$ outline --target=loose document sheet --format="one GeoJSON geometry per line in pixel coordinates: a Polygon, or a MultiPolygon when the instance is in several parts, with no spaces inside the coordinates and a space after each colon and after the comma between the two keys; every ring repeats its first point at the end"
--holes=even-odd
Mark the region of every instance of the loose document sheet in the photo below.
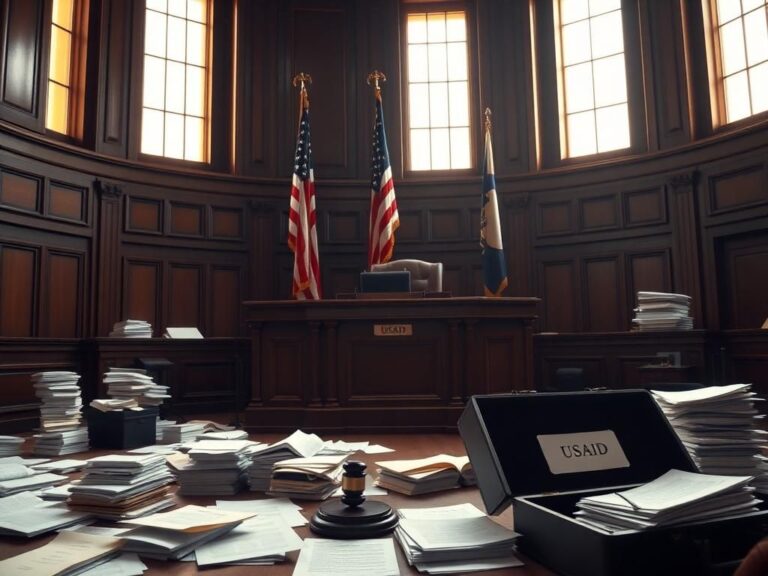
{"type": "Polygon", "coordinates": [[[287,498],[271,498],[260,500],[216,500],[216,508],[223,510],[230,510],[244,512],[255,513],[260,516],[265,515],[278,515],[291,527],[298,527],[306,525],[309,521],[300,513],[301,507],[295,504],[287,498]]]}
{"type": "Polygon", "coordinates": [[[293,576],[381,576],[399,576],[399,570],[393,542],[390,538],[380,539],[345,540],[331,540],[309,538],[304,540],[304,544],[298,559],[293,576]]]}

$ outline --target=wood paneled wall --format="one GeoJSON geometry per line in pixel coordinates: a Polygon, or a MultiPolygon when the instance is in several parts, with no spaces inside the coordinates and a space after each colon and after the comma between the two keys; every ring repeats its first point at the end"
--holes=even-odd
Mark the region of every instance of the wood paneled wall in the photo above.
{"type": "MultiPolygon", "coordinates": [[[[84,141],[65,140],[44,132],[47,2],[0,1],[3,18],[0,25],[0,336],[85,337],[106,335],[115,321],[134,315],[148,319],[158,335],[169,324],[195,324],[208,336],[241,336],[240,300],[288,298],[293,258],[286,245],[286,219],[296,123],[296,91],[289,82],[298,71],[311,72],[312,127],[323,287],[326,295],[353,290],[366,258],[369,193],[367,180],[374,97],[364,78],[374,68],[385,71],[384,106],[401,221],[394,256],[443,261],[446,289],[457,295],[481,294],[479,236],[480,170],[435,174],[409,172],[404,157],[407,113],[400,27],[408,4],[393,0],[260,0],[216,3],[215,51],[233,46],[232,26],[238,25],[235,78],[218,74],[213,97],[217,103],[210,169],[192,168],[138,154],[140,67],[137,61],[141,10],[122,0],[94,1],[88,36],[90,84],[98,86],[86,116],[84,141]]],[[[544,69],[553,55],[535,31],[547,25],[548,12],[537,3],[533,25],[527,3],[479,0],[464,3],[472,24],[473,118],[486,106],[493,108],[496,175],[510,284],[507,295],[541,296],[539,331],[596,332],[628,330],[637,289],[691,293],[696,327],[712,330],[756,328],[768,315],[763,295],[768,289],[768,120],[765,115],[715,130],[702,62],[704,48],[698,3],[639,2],[627,11],[626,39],[634,45],[628,64],[633,80],[633,128],[641,120],[630,154],[576,162],[560,161],[552,74],[544,69]]],[[[480,129],[474,136],[474,157],[482,157],[480,129]]],[[[215,61],[225,70],[233,51],[215,61]]]]}

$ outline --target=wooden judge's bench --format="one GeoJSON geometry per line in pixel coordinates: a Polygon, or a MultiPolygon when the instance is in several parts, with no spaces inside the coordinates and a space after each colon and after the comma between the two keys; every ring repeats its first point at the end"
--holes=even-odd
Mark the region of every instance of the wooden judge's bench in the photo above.
{"type": "Polygon", "coordinates": [[[245,415],[245,425],[251,429],[292,431],[298,427],[342,431],[401,431],[453,429],[466,401],[471,395],[533,389],[532,322],[536,317],[537,298],[427,297],[413,298],[342,299],[314,301],[248,301],[243,306],[252,341],[251,401],[245,415]]]}

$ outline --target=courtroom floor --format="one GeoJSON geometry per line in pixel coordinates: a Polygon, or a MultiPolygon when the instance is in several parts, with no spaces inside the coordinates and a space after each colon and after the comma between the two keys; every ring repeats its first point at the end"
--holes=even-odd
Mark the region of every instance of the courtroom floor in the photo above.
{"type": "MultiPolygon", "coordinates": [[[[349,458],[366,462],[369,474],[374,470],[376,460],[412,459],[425,457],[441,453],[456,455],[467,454],[459,434],[346,434],[318,433],[325,440],[366,441],[392,448],[396,452],[374,455],[369,455],[358,452],[349,458]]],[[[194,562],[168,562],[145,559],[148,568],[144,576],[171,575],[188,576],[199,573],[214,576],[232,576],[244,574],[270,576],[286,576],[292,574],[299,552],[290,552],[287,562],[270,566],[231,566],[199,570],[194,562]]],[[[389,491],[389,495],[371,498],[383,500],[395,508],[445,506],[469,501],[484,511],[481,494],[476,487],[463,487],[441,492],[419,496],[406,496],[389,491]]],[[[44,545],[52,539],[53,535],[49,534],[30,539],[6,537],[0,537],[0,560],[44,545]]],[[[489,576],[509,575],[514,576],[550,576],[554,573],[521,556],[526,565],[520,568],[477,572],[489,576]]],[[[244,491],[234,496],[184,497],[176,496],[178,505],[194,504],[201,505],[213,505],[217,499],[240,500],[258,499],[266,497],[258,492],[244,491]]],[[[285,437],[283,433],[259,433],[250,433],[250,439],[262,442],[274,442],[285,437]]],[[[408,565],[399,546],[396,542],[395,547],[401,574],[419,574],[416,570],[408,565]]],[[[294,500],[303,507],[302,513],[309,519],[318,507],[318,502],[294,500]]],[[[66,457],[80,459],[118,452],[114,450],[92,450],[87,452],[66,457]]],[[[501,524],[513,528],[512,510],[508,509],[494,519],[501,524]]],[[[188,419],[208,419],[227,424],[231,419],[221,415],[202,416],[196,414],[188,419]]],[[[315,537],[307,526],[295,529],[302,538],[315,537]]],[[[111,523],[99,522],[98,525],[107,526],[111,523]]],[[[70,478],[76,478],[79,474],[72,474],[70,478]]]]}

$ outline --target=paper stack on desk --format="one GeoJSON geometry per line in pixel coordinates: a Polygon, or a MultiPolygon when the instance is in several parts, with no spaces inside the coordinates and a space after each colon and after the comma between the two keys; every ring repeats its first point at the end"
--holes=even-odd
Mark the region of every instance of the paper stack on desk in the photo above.
{"type": "Polygon", "coordinates": [[[226,511],[190,505],[170,512],[157,514],[124,522],[138,527],[122,535],[126,542],[124,549],[129,552],[135,552],[140,555],[163,560],[179,560],[204,544],[229,532],[255,514],[232,511],[226,511]]]}
{"type": "Polygon", "coordinates": [[[110,337],[134,338],[152,338],[152,328],[151,324],[143,320],[137,320],[129,319],[123,321],[117,322],[113,325],[113,329],[109,334],[110,337]]]}
{"type": "Polygon", "coordinates": [[[63,455],[88,450],[87,428],[80,427],[82,418],[82,407],[81,390],[78,384],[80,377],[77,373],[68,371],[49,371],[32,374],[32,382],[35,393],[42,401],[40,412],[40,433],[34,435],[34,453],[42,455],[63,455]]]}
{"type": "Polygon", "coordinates": [[[87,521],[91,516],[85,513],[73,511],[63,505],[50,503],[42,500],[30,492],[22,492],[17,494],[0,499],[0,535],[6,535],[32,537],[87,521]]]}
{"type": "Polygon", "coordinates": [[[395,535],[409,563],[420,571],[436,574],[460,573],[517,566],[523,563],[513,554],[517,533],[498,524],[473,505],[467,503],[458,505],[432,508],[402,509],[398,511],[400,522],[395,531],[395,535]]]}
{"type": "Polygon", "coordinates": [[[323,447],[323,440],[314,434],[307,434],[297,429],[294,433],[280,441],[272,444],[260,446],[251,456],[252,462],[248,469],[248,482],[251,491],[265,491],[269,489],[274,464],[279,461],[297,457],[311,457],[317,455],[323,447]]]}
{"type": "Polygon", "coordinates": [[[259,443],[247,440],[203,440],[192,444],[188,454],[190,462],[175,468],[175,474],[180,485],[179,493],[185,496],[202,495],[233,495],[245,488],[247,481],[247,468],[250,464],[250,454],[259,447],[259,443]]]}
{"type": "Polygon", "coordinates": [[[72,532],[62,532],[46,545],[10,558],[0,561],[0,574],[26,574],[30,576],[36,576],[53,574],[60,576],[79,574],[108,561],[118,555],[122,544],[121,540],[116,538],[72,532]]]}
{"type": "Polygon", "coordinates": [[[0,457],[6,457],[18,455],[22,454],[22,446],[25,438],[14,436],[0,435],[0,457]]]}
{"type": "Polygon", "coordinates": [[[323,500],[329,497],[337,488],[340,484],[343,471],[343,464],[348,455],[337,455],[335,456],[317,456],[306,458],[297,458],[281,461],[274,464],[268,494],[273,496],[280,497],[315,500],[323,500]]]}
{"type": "Polygon", "coordinates": [[[476,484],[474,472],[467,456],[454,456],[441,454],[431,457],[413,460],[396,460],[375,462],[379,469],[378,486],[408,495],[417,495],[459,487],[461,485],[472,485],[476,484]]]}
{"type": "Polygon", "coordinates": [[[139,517],[174,505],[173,497],[167,485],[173,481],[173,477],[162,455],[110,455],[91,459],[83,472],[82,478],[70,488],[69,506],[73,509],[90,513],[100,518],[112,520],[121,520],[139,517]]]}
{"type": "Polygon", "coordinates": [[[103,381],[107,388],[107,393],[117,399],[134,399],[139,406],[160,406],[164,400],[171,397],[168,393],[168,386],[160,385],[154,382],[153,377],[148,374],[146,370],[137,368],[111,367],[103,376],[103,381]]]}
{"type": "Polygon", "coordinates": [[[649,483],[623,491],[585,497],[578,502],[576,516],[577,520],[592,527],[608,532],[627,530],[640,530],[665,525],[677,524],[697,520],[708,520],[736,515],[757,510],[756,506],[761,502],[753,496],[754,490],[747,485],[752,478],[748,476],[730,476],[708,475],[673,469],[649,483]]]}
{"type": "Polygon", "coordinates": [[[691,297],[687,295],[670,293],[638,291],[637,296],[638,306],[635,310],[635,316],[632,321],[637,326],[637,330],[644,331],[689,330],[693,328],[693,320],[689,315],[690,311],[691,297]]]}
{"type": "Polygon", "coordinates": [[[750,384],[732,384],[724,386],[714,386],[679,392],[652,391],[654,397],[693,459],[700,472],[707,474],[740,475],[750,475],[755,477],[752,483],[760,493],[768,493],[768,465],[762,453],[768,433],[758,427],[763,417],[754,405],[759,398],[752,392],[750,384]]]}
{"type": "Polygon", "coordinates": [[[163,431],[162,444],[168,444],[183,443],[192,441],[196,439],[198,435],[202,434],[203,428],[203,424],[191,423],[185,423],[181,424],[172,424],[163,427],[163,431]]]}

